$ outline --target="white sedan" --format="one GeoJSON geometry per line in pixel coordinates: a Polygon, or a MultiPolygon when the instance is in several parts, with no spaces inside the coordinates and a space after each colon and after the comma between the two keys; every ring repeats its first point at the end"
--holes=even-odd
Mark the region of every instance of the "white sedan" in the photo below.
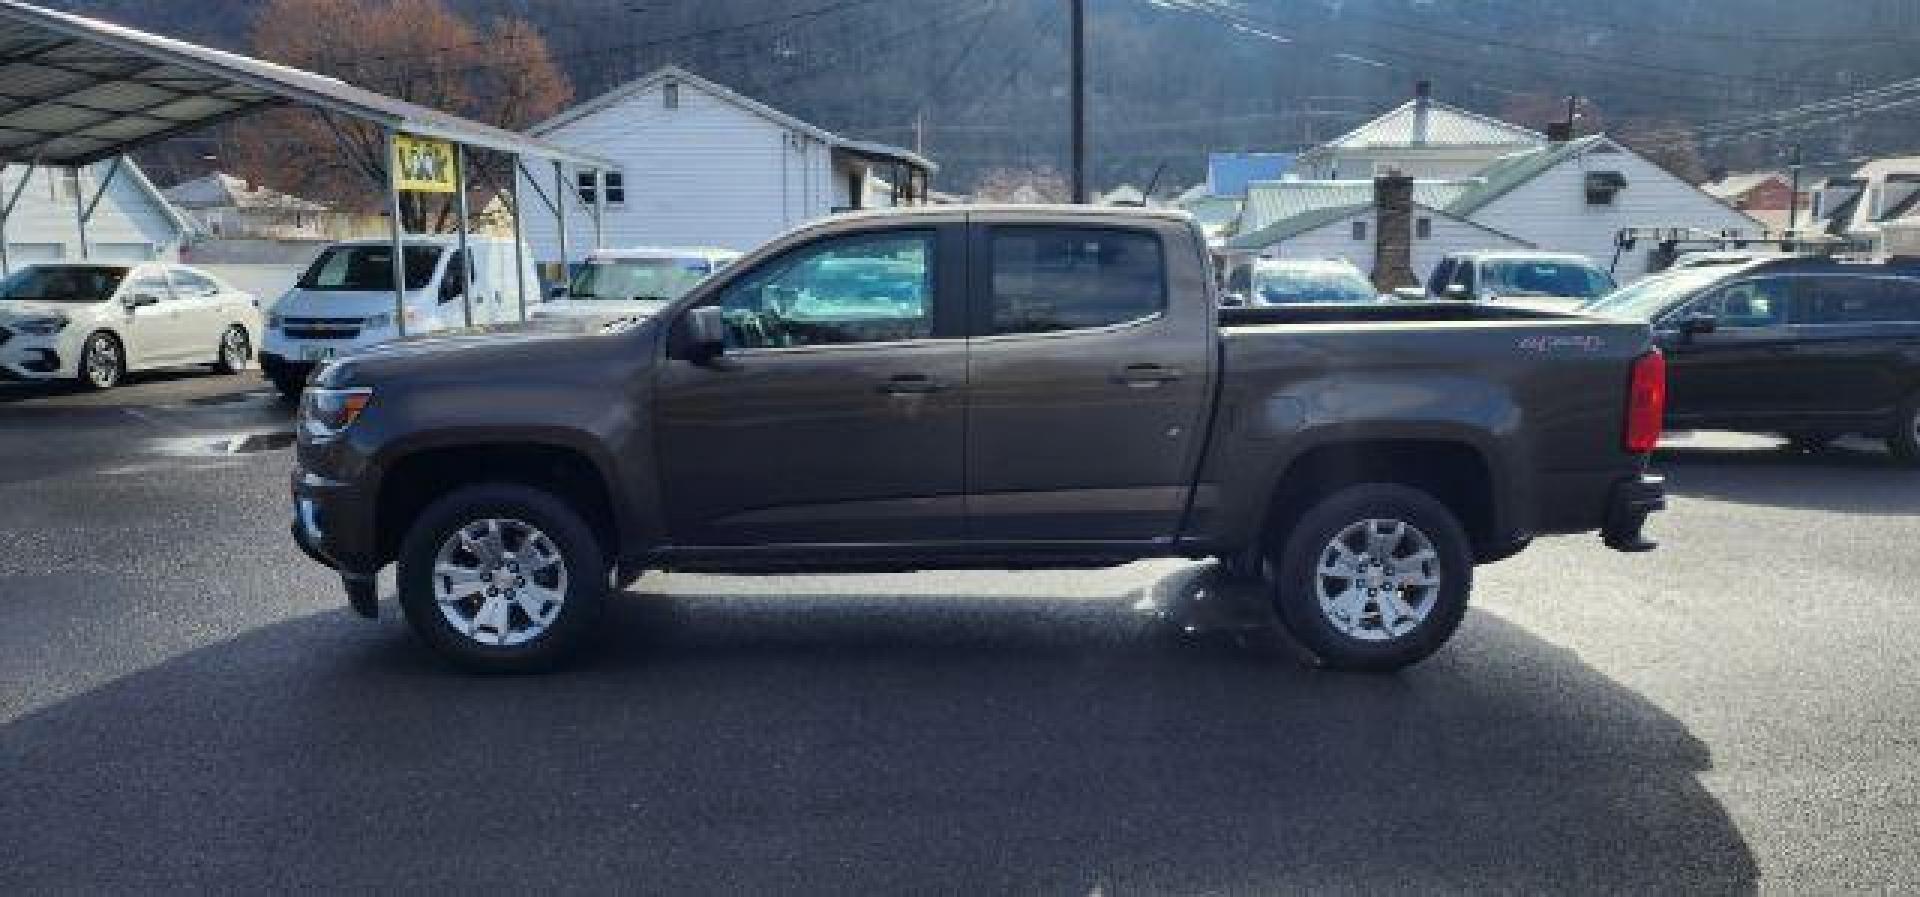
{"type": "Polygon", "coordinates": [[[261,324],[256,298],[192,267],[158,263],[131,265],[48,263],[25,266],[0,282],[0,379],[48,380],[73,379],[99,390],[114,387],[129,371],[208,363],[225,372],[239,371],[250,365],[261,324]]]}

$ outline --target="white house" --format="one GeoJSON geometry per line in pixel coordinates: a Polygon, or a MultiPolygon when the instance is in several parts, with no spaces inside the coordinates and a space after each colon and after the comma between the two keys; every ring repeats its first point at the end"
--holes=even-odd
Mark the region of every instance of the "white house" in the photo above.
{"type": "Polygon", "coordinates": [[[1415,98],[1341,136],[1301,154],[1292,169],[1302,179],[1369,179],[1392,170],[1416,178],[1453,178],[1471,176],[1503,156],[1547,145],[1546,134],[1433,100],[1429,83],[1419,83],[1415,98]]]}
{"type": "Polygon", "coordinates": [[[192,232],[192,226],[130,159],[125,161],[102,195],[99,189],[109,170],[108,162],[77,170],[9,165],[0,168],[0,213],[13,206],[0,228],[0,241],[4,241],[4,263],[9,270],[32,263],[82,259],[78,219],[80,205],[101,197],[85,229],[91,259],[101,261],[179,260],[180,250],[192,232]]]}
{"type": "Polygon", "coordinates": [[[1883,230],[1887,224],[1920,215],[1920,157],[1892,157],[1872,160],[1846,177],[1829,178],[1814,193],[1812,216],[1814,227],[1830,236],[1849,238],[1871,246],[1874,252],[1886,251],[1883,230]]]}
{"type": "Polygon", "coordinates": [[[620,167],[611,172],[566,171],[569,197],[555,197],[551,169],[540,169],[520,183],[526,237],[539,261],[551,265],[560,255],[557,223],[538,195],[567,202],[569,254],[596,245],[596,216],[600,246],[713,246],[747,250],[786,230],[837,211],[924,203],[934,165],[910,151],[848,139],[807,123],[677,67],[668,66],[567,111],[529,130],[533,135],[606,158],[620,167]]]}
{"type": "MultiPolygon", "coordinates": [[[[1437,126],[1442,108],[1433,103],[1427,143],[1370,138],[1358,155],[1349,136],[1301,157],[1344,168],[1362,161],[1376,173],[1402,172],[1415,177],[1411,242],[1414,274],[1424,279],[1437,259],[1452,251],[1526,249],[1583,254],[1628,281],[1663,266],[1658,247],[1645,240],[1616,254],[1617,235],[1625,228],[1683,228],[1701,231],[1758,233],[1765,225],[1601,134],[1570,140],[1542,140],[1537,144],[1490,155],[1500,129],[1463,118],[1444,128],[1437,126]],[[1460,139],[1444,162],[1432,152],[1433,134],[1457,132],[1472,123],[1478,136],[1460,139]],[[1465,174],[1434,176],[1469,162],[1477,152],[1481,163],[1465,174]]],[[[1292,257],[1347,257],[1366,269],[1372,264],[1378,225],[1373,180],[1327,179],[1256,183],[1225,247],[1229,253],[1292,257]]],[[[1399,107],[1353,133],[1390,135],[1409,123],[1410,106],[1399,107]]],[[[1526,130],[1504,125],[1522,143],[1526,130]]]]}

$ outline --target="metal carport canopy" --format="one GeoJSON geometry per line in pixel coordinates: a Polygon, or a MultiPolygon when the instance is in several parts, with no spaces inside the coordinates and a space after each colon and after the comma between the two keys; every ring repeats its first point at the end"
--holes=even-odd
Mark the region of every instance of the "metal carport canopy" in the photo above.
{"type": "Polygon", "coordinates": [[[484,149],[566,163],[582,169],[607,170],[617,167],[598,157],[370,91],[334,78],[12,0],[0,0],[0,160],[59,166],[85,165],[118,156],[140,147],[275,106],[305,106],[366,121],[384,128],[484,149]]]}

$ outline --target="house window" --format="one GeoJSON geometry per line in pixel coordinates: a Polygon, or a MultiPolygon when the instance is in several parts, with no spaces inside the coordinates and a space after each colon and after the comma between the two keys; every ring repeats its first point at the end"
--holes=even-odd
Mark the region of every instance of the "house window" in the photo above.
{"type": "Polygon", "coordinates": [[[51,197],[54,201],[75,202],[81,197],[84,177],[81,168],[65,168],[52,173],[50,178],[51,190],[51,197]]]}
{"type": "Polygon", "coordinates": [[[1585,175],[1585,185],[1586,201],[1588,205],[1612,205],[1617,194],[1627,186],[1627,182],[1623,174],[1617,171],[1591,171],[1585,175]]]}
{"type": "Polygon", "coordinates": [[[577,192],[582,203],[589,206],[594,206],[598,203],[597,172],[583,171],[577,174],[577,192]]]}
{"type": "Polygon", "coordinates": [[[1363,220],[1356,220],[1351,224],[1352,235],[1352,239],[1356,241],[1365,241],[1368,237],[1368,229],[1367,222],[1363,220]]]}
{"type": "Polygon", "coordinates": [[[603,187],[606,201],[609,206],[624,206],[626,202],[626,193],[624,185],[624,175],[620,172],[606,172],[603,177],[603,187]]]}
{"type": "Polygon", "coordinates": [[[680,85],[676,82],[670,81],[663,84],[662,91],[664,109],[678,109],[680,105],[680,85]]]}
{"type": "Polygon", "coordinates": [[[1416,219],[1415,230],[1415,234],[1418,239],[1431,239],[1433,234],[1433,223],[1431,217],[1421,217],[1416,219]]]}

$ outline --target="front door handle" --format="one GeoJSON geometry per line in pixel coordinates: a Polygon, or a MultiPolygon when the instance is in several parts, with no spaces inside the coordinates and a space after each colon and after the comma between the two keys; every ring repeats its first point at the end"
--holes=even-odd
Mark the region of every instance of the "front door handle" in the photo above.
{"type": "Polygon", "coordinates": [[[900,374],[892,377],[882,383],[878,388],[880,392],[890,395],[918,395],[936,393],[946,390],[947,386],[938,380],[923,374],[900,374]]]}
{"type": "Polygon", "coordinates": [[[1114,378],[1116,383],[1137,389],[1153,388],[1181,379],[1184,375],[1180,369],[1153,363],[1129,364],[1114,378]]]}

